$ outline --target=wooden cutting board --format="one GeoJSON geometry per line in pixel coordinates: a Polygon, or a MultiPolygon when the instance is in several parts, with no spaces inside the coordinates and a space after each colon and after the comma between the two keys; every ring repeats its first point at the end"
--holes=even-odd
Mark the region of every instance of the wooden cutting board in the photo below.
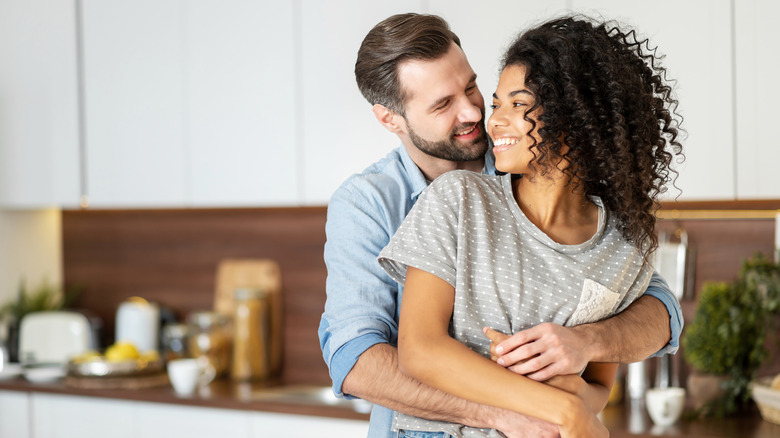
{"type": "Polygon", "coordinates": [[[272,377],[278,376],[281,371],[283,354],[283,305],[281,281],[281,272],[277,262],[270,259],[225,259],[218,264],[217,273],[214,309],[218,312],[232,317],[235,309],[234,293],[237,288],[259,288],[265,291],[268,295],[270,314],[270,331],[269,348],[271,372],[272,377]]]}

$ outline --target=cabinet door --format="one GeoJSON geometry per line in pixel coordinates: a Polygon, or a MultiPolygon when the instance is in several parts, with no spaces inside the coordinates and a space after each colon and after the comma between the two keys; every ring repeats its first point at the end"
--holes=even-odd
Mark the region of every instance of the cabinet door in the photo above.
{"type": "Polygon", "coordinates": [[[737,199],[780,199],[780,149],[777,145],[776,130],[777,104],[780,99],[780,91],[775,74],[780,68],[780,57],[776,51],[780,41],[775,18],[780,11],[780,4],[770,0],[741,0],[734,3],[735,12],[736,96],[737,132],[737,199]]]}
{"type": "Polygon", "coordinates": [[[191,205],[200,206],[238,206],[293,205],[298,203],[297,167],[301,126],[296,121],[296,86],[295,61],[297,32],[294,2],[262,2],[246,0],[193,0],[187,2],[185,16],[186,71],[184,76],[187,105],[185,109],[185,136],[190,159],[188,175],[191,205]]]}
{"type": "Polygon", "coordinates": [[[0,391],[0,437],[31,438],[30,429],[30,398],[29,394],[25,392],[5,391],[0,391]]]}
{"type": "MultiPolygon", "coordinates": [[[[730,0],[660,0],[652,3],[652,8],[647,3],[616,0],[573,0],[573,5],[577,10],[623,21],[636,27],[640,33],[650,37],[652,46],[658,46],[660,54],[666,54],[663,64],[668,70],[669,77],[678,81],[676,89],[680,104],[679,111],[684,117],[683,128],[689,133],[683,144],[686,161],[678,167],[680,173],[677,185],[683,190],[679,200],[709,199],[714,200],[731,200],[735,195],[734,156],[734,112],[732,92],[733,84],[731,45],[730,0]]],[[[664,199],[673,199],[677,192],[671,187],[664,199]]]]}
{"type": "Polygon", "coordinates": [[[365,421],[282,414],[254,413],[252,420],[252,438],[282,437],[289,438],[332,437],[362,437],[367,436],[369,423],[365,421]]]}
{"type": "Polygon", "coordinates": [[[249,438],[251,414],[245,411],[235,411],[220,409],[167,405],[151,403],[138,403],[136,415],[137,438],[167,438],[176,437],[199,438],[227,437],[236,438],[249,438]]]}
{"type": "Polygon", "coordinates": [[[296,98],[296,121],[303,122],[303,147],[297,171],[302,189],[303,203],[311,205],[326,204],[335,189],[350,175],[359,172],[401,144],[397,136],[384,129],[374,117],[370,105],[361,95],[355,82],[354,67],[359,46],[370,29],[380,21],[396,13],[422,11],[423,0],[404,0],[392,2],[369,2],[358,0],[342,0],[335,8],[332,2],[302,2],[300,30],[302,55],[301,62],[302,87],[296,98]]]}
{"type": "Polygon", "coordinates": [[[168,207],[183,206],[185,198],[186,170],[189,164],[183,138],[184,89],[183,20],[184,0],[84,0],[82,4],[84,75],[86,161],[87,191],[91,205],[101,207],[164,206],[168,207]]]}
{"type": "Polygon", "coordinates": [[[135,402],[85,397],[34,393],[30,395],[32,399],[32,410],[33,438],[70,438],[74,437],[85,438],[136,438],[133,411],[135,402]]]}
{"type": "Polygon", "coordinates": [[[79,139],[76,13],[74,1],[65,0],[0,1],[0,121],[0,207],[13,208],[36,208],[56,205],[77,206],[79,201],[79,139]]]}

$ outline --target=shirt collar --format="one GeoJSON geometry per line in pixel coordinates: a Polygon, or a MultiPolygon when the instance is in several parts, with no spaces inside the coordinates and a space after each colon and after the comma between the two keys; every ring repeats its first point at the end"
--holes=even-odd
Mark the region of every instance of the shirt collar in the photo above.
{"type": "MultiPolygon", "coordinates": [[[[401,161],[409,176],[409,181],[413,190],[410,196],[414,202],[421,193],[427,187],[428,183],[421,171],[411,158],[406,149],[402,144],[400,148],[401,161]]],[[[492,151],[492,144],[490,144],[487,152],[485,155],[485,163],[482,172],[483,174],[492,175],[496,175],[495,160],[492,151]]]]}

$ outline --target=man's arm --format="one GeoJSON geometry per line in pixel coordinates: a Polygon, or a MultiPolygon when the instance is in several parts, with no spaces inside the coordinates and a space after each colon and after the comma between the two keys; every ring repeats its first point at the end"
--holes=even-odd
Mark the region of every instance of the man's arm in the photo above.
{"type": "Polygon", "coordinates": [[[345,379],[342,388],[344,392],[400,412],[429,419],[465,424],[475,427],[493,428],[501,431],[509,437],[547,438],[558,437],[557,427],[553,424],[501,409],[473,403],[427,386],[401,372],[398,367],[397,349],[387,344],[377,344],[365,351],[345,379]]]}
{"type": "Polygon", "coordinates": [[[579,373],[589,362],[635,362],[656,354],[674,353],[677,349],[682,325],[682,313],[678,302],[664,281],[655,272],[645,294],[620,313],[605,320],[569,328],[550,323],[542,324],[507,337],[492,331],[487,332],[491,342],[491,352],[498,363],[535,380],[544,381],[558,375],[579,373]]]}

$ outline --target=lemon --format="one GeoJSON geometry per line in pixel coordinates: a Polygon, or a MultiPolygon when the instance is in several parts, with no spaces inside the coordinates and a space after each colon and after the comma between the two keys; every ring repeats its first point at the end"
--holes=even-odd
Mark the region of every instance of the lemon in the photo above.
{"type": "Polygon", "coordinates": [[[156,361],[160,359],[160,355],[158,351],[154,350],[149,350],[140,354],[139,358],[137,359],[144,361],[152,362],[156,361]]]}
{"type": "Polygon", "coordinates": [[[106,361],[117,362],[137,359],[140,355],[134,344],[124,341],[119,341],[107,348],[105,352],[106,361]]]}

